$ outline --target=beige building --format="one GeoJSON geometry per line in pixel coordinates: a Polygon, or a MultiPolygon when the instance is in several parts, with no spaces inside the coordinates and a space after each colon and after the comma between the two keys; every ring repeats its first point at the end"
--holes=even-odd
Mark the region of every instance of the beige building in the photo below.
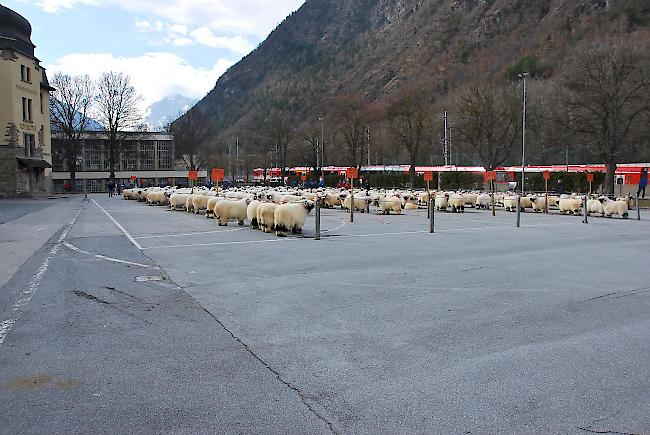
{"type": "Polygon", "coordinates": [[[49,86],[45,70],[34,55],[34,45],[31,41],[31,26],[25,18],[0,4],[0,195],[32,195],[51,191],[51,166],[52,162],[49,99],[49,93],[53,89],[49,86]]]}

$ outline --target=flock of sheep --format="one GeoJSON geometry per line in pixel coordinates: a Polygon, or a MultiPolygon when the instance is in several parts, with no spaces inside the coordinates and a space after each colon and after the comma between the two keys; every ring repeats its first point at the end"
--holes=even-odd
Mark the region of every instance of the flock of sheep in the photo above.
{"type": "MultiPolygon", "coordinates": [[[[152,205],[168,206],[173,210],[182,210],[204,215],[217,220],[219,225],[224,226],[231,220],[243,226],[247,219],[251,227],[268,233],[275,231],[277,236],[282,237],[289,233],[300,234],[307,217],[318,200],[323,208],[339,208],[348,211],[352,208],[360,212],[369,212],[371,204],[383,214],[401,214],[403,210],[427,207],[430,199],[428,192],[422,191],[375,189],[354,191],[354,195],[348,190],[331,188],[306,190],[283,188],[250,187],[220,191],[200,187],[194,189],[170,187],[124,189],[122,194],[125,199],[137,200],[152,205]]],[[[516,211],[518,200],[521,211],[547,212],[551,207],[558,209],[561,214],[580,215],[585,198],[576,194],[566,195],[534,195],[520,196],[508,192],[494,194],[494,205],[509,211],[516,211]]],[[[435,211],[464,212],[465,208],[488,209],[492,207],[492,195],[484,192],[457,192],[431,191],[435,211]]],[[[626,219],[632,202],[629,197],[613,200],[603,196],[587,198],[588,213],[610,217],[615,214],[626,219]]]]}

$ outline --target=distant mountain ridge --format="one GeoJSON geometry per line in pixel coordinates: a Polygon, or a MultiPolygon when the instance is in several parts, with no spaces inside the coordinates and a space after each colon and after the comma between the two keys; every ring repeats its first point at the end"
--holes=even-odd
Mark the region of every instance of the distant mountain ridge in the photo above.
{"type": "Polygon", "coordinates": [[[192,108],[202,115],[207,133],[204,144],[227,143],[235,134],[254,151],[270,146],[260,136],[258,126],[272,108],[280,110],[293,120],[295,126],[317,123],[318,117],[326,113],[328,104],[335,96],[358,90],[370,101],[381,100],[410,84],[422,84],[422,91],[439,98],[478,80],[503,79],[509,68],[526,57],[535,59],[541,75],[552,78],[562,71],[565,58],[580,41],[649,30],[650,2],[644,0],[307,0],[303,6],[279,25],[259,47],[227,71],[217,82],[213,90],[192,108]]]}
{"type": "Polygon", "coordinates": [[[191,108],[197,101],[197,99],[183,96],[178,94],[163,98],[149,107],[145,122],[154,130],[161,130],[169,123],[175,120],[184,112],[191,108]]]}

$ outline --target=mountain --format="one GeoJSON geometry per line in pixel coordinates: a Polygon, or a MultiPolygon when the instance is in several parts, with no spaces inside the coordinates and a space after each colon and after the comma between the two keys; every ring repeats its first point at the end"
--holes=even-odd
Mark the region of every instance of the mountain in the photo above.
{"type": "Polygon", "coordinates": [[[318,125],[318,117],[324,114],[329,130],[335,127],[331,121],[331,101],[338,95],[358,91],[369,101],[381,101],[400,89],[416,84],[432,99],[443,100],[471,84],[483,80],[503,80],[520,65],[534,65],[537,78],[551,79],[561,73],[572,51],[581,42],[622,35],[647,38],[650,21],[650,2],[646,0],[307,0],[303,6],[278,26],[260,46],[221,76],[212,91],[191,110],[202,116],[206,144],[226,143],[237,135],[248,152],[268,151],[270,141],[264,135],[264,119],[271,110],[279,110],[291,120],[293,126],[318,125]]]}
{"type": "Polygon", "coordinates": [[[157,130],[164,128],[168,123],[176,119],[182,113],[186,111],[194,105],[198,100],[177,94],[174,95],[164,98],[150,106],[148,110],[148,114],[146,118],[146,123],[150,125],[152,129],[157,130]]]}

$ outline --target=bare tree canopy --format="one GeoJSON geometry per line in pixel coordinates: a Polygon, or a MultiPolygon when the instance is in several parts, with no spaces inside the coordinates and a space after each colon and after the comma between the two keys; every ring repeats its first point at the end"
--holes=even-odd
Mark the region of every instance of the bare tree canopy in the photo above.
{"type": "Polygon", "coordinates": [[[122,133],[135,130],[140,126],[142,118],[139,108],[141,97],[131,84],[129,76],[119,72],[110,72],[102,74],[97,83],[96,111],[97,120],[108,133],[108,151],[110,178],[115,179],[115,166],[121,152],[123,142],[122,133]]]}
{"type": "Polygon", "coordinates": [[[289,145],[294,135],[294,130],[291,121],[286,114],[274,108],[269,114],[265,123],[269,140],[275,147],[276,153],[281,170],[282,180],[283,184],[285,180],[285,174],[287,166],[287,156],[289,145]]]}
{"type": "Polygon", "coordinates": [[[420,90],[413,87],[406,89],[398,94],[389,104],[387,108],[387,115],[389,122],[389,131],[394,140],[399,143],[406,149],[409,159],[410,168],[409,170],[411,187],[415,187],[416,179],[415,165],[420,154],[420,148],[429,124],[430,108],[423,94],[420,90]]]}
{"type": "Polygon", "coordinates": [[[334,115],[344,140],[345,146],[348,153],[348,162],[353,166],[360,167],[363,161],[366,129],[376,117],[376,111],[358,94],[348,94],[334,99],[334,115]]]}
{"type": "Polygon", "coordinates": [[[77,162],[78,157],[81,153],[81,136],[88,128],[94,98],[95,86],[89,76],[71,76],[60,73],[56,73],[50,82],[55,89],[50,101],[50,114],[52,126],[63,142],[64,155],[70,174],[71,186],[74,190],[75,183],[77,162]]]}
{"type": "Polygon", "coordinates": [[[200,109],[195,107],[180,115],[178,119],[169,126],[169,131],[174,135],[175,147],[175,157],[181,159],[183,166],[188,170],[198,170],[204,167],[207,161],[207,156],[205,144],[205,124],[204,117],[200,109]]]}
{"type": "Polygon", "coordinates": [[[612,194],[614,189],[614,178],[617,162],[633,156],[637,146],[650,137],[650,76],[649,47],[647,43],[642,46],[631,42],[619,40],[612,42],[591,44],[579,50],[572,69],[565,75],[562,81],[567,90],[566,99],[568,119],[559,121],[570,128],[578,144],[585,147],[605,163],[607,170],[605,185],[606,193],[612,194]]]}
{"type": "Polygon", "coordinates": [[[458,103],[458,123],[456,127],[456,134],[459,141],[478,157],[479,161],[488,171],[504,164],[511,155],[514,146],[519,138],[518,133],[521,127],[521,114],[522,106],[516,85],[498,86],[490,84],[470,90],[458,103]]]}

